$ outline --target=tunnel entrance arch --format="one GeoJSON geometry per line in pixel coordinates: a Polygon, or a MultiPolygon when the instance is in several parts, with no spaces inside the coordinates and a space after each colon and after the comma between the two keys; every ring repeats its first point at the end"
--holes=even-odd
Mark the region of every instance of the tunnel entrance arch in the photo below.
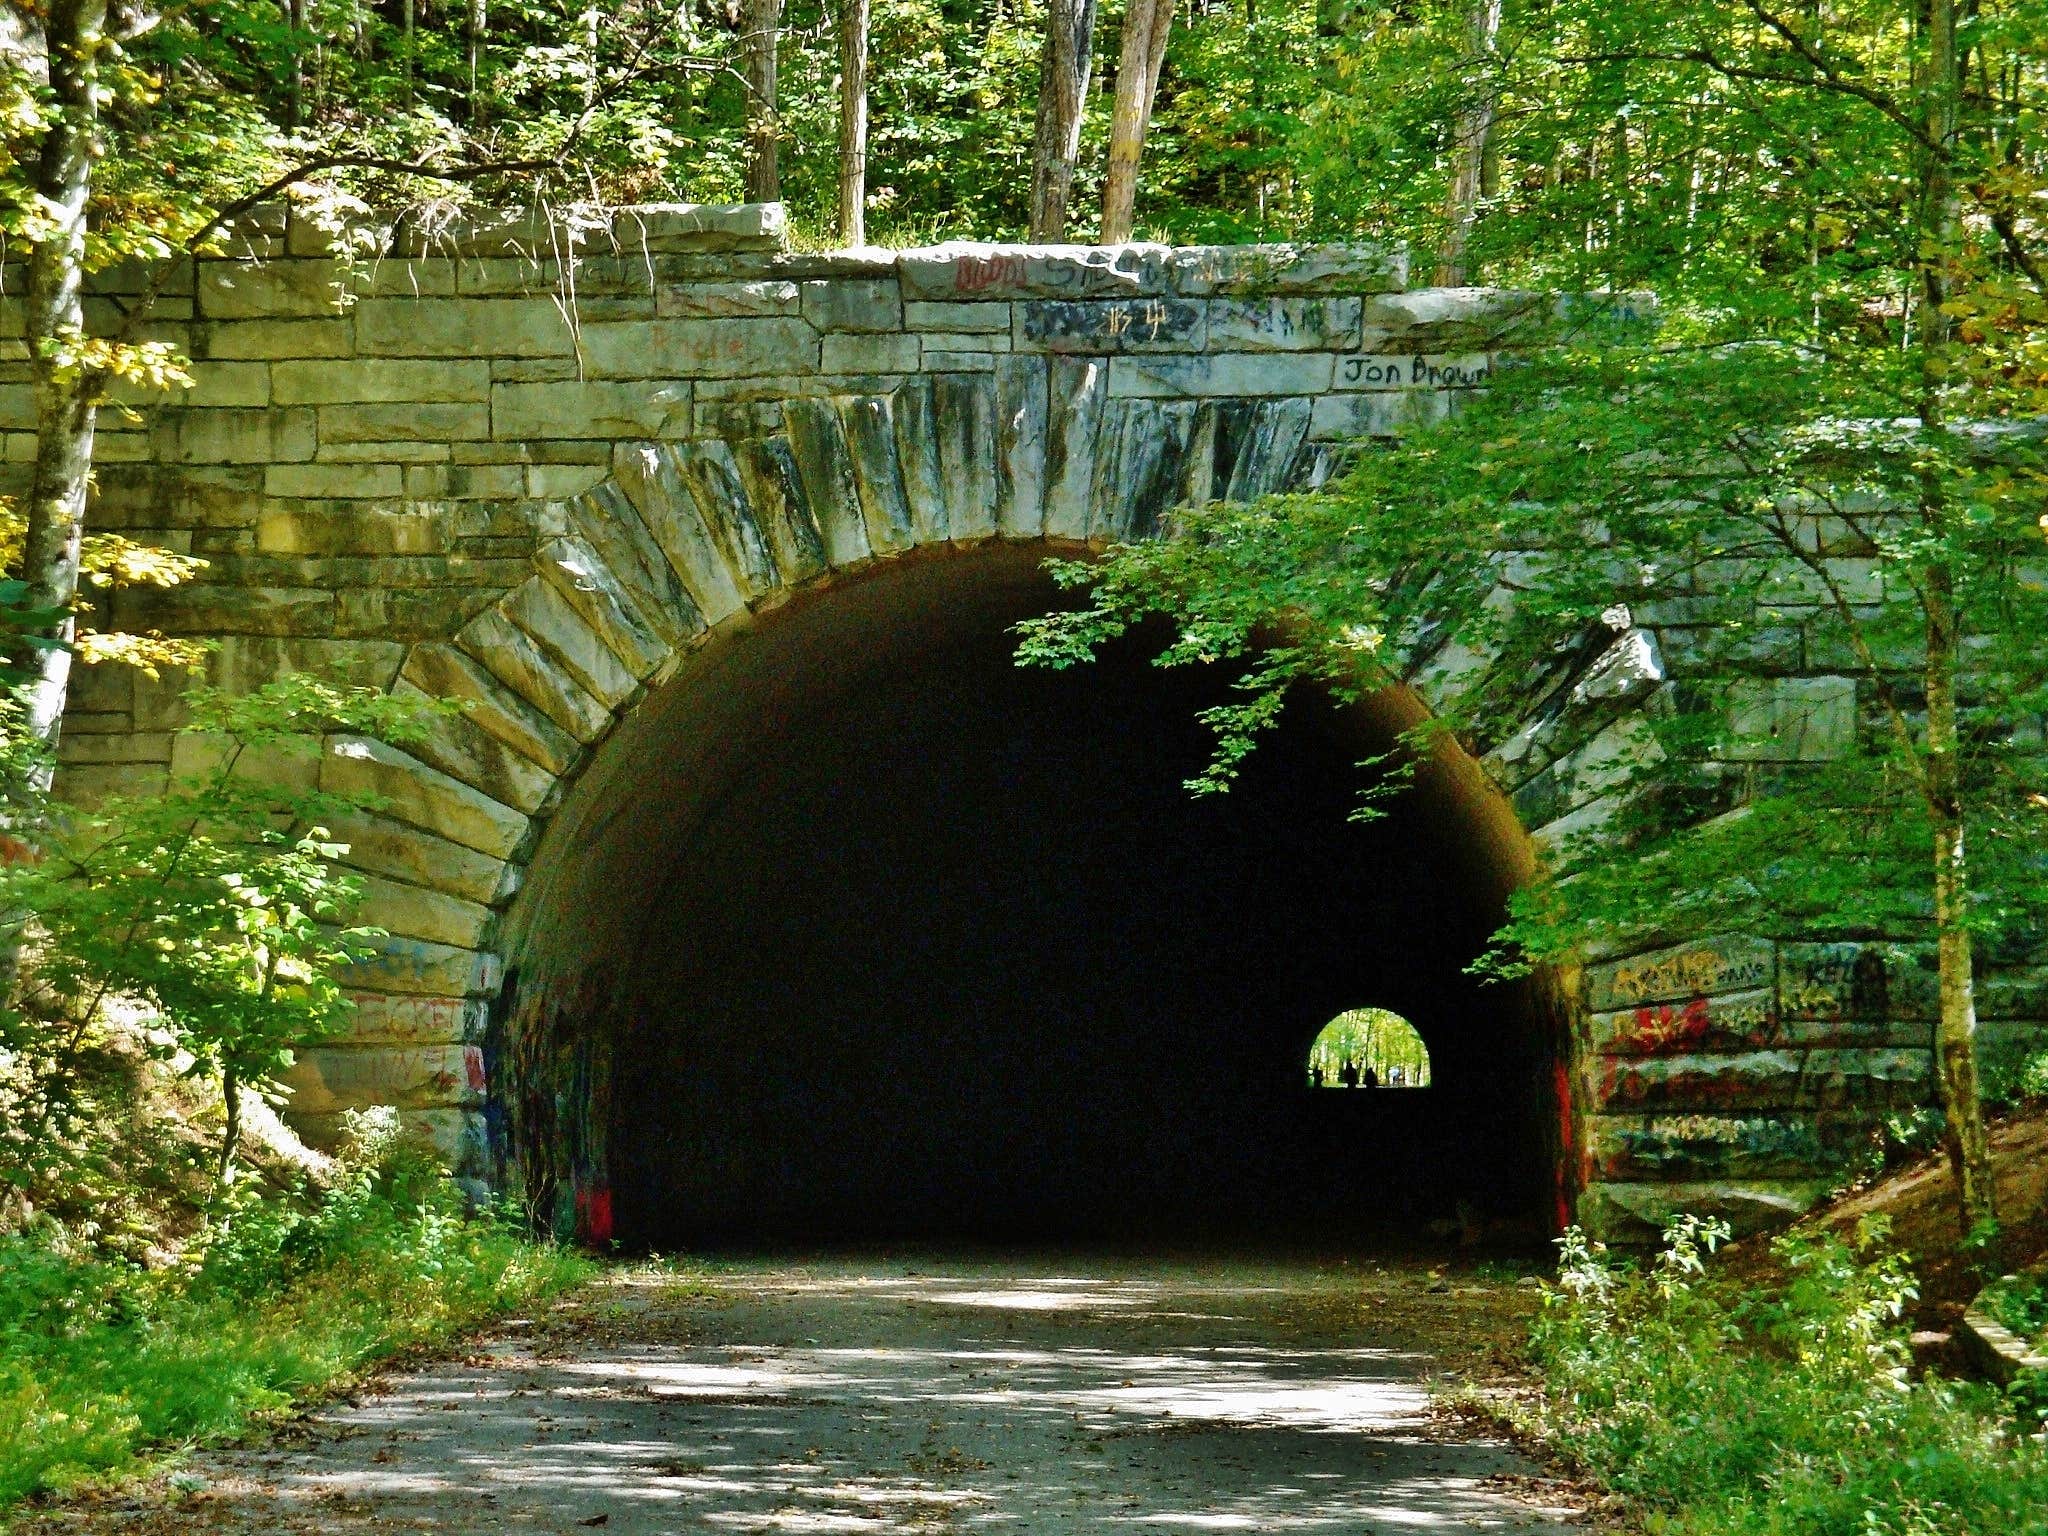
{"type": "Polygon", "coordinates": [[[1547,1088],[1559,1046],[1533,992],[1479,987],[1464,975],[1514,876],[1445,775],[1433,775],[1389,821],[1354,823],[1359,761],[1386,746],[1389,719],[1304,698],[1231,795],[1196,799],[1181,787],[1208,751],[1196,714],[1229,680],[1154,668],[1143,638],[1070,675],[1017,669],[1009,626],[1060,600],[1042,571],[1047,545],[992,542],[921,552],[805,594],[711,641],[624,721],[564,798],[507,921],[508,975],[489,1049],[507,1175],[553,1222],[638,1244],[816,1237],[1150,1238],[1200,1235],[1324,1238],[1396,1228],[1477,1207],[1531,1237],[1554,1218],[1557,1131],[1547,1088]],[[1439,1021],[1437,1110],[1364,1120],[1302,1110],[1297,1085],[1306,1046],[1335,1011],[1366,993],[1439,1021]],[[1350,1203],[1301,1202],[1296,1191],[1335,1180],[1360,1192],[1350,1203]]]}

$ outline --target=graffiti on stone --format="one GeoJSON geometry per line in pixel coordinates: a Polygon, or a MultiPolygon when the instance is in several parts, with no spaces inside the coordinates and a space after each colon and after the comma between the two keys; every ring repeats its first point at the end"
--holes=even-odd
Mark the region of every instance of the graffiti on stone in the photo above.
{"type": "Polygon", "coordinates": [[[1612,1054],[1650,1054],[1698,1050],[1711,1047],[1751,1048],[1774,1044],[1778,1036],[1777,1015],[1770,989],[1764,988],[1742,993],[1639,1005],[1634,1009],[1599,1015],[1592,1020],[1592,1036],[1595,1049],[1612,1054]]]}
{"type": "Polygon", "coordinates": [[[1774,949],[1767,941],[1737,938],[1704,944],[1684,946],[1626,959],[1595,970],[1589,980],[1589,1006],[1598,1011],[1645,1003],[1680,1001],[1767,986],[1773,981],[1774,949]]]}
{"type": "Polygon", "coordinates": [[[1196,350],[1202,345],[1206,310],[1201,304],[1169,299],[1141,298],[1103,301],[1045,300],[1028,302],[1020,306],[1023,338],[1053,352],[1099,353],[1144,350],[1196,350]]]}
{"type": "Polygon", "coordinates": [[[1335,385],[1341,389],[1440,389],[1475,388],[1484,385],[1492,374],[1492,359],[1484,354],[1458,357],[1419,354],[1403,357],[1365,355],[1339,359],[1335,385]]]}

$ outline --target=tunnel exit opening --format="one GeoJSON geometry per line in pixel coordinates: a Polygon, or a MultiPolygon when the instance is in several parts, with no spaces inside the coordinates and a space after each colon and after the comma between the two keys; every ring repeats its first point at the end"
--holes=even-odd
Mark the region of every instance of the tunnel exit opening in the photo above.
{"type": "Polygon", "coordinates": [[[1184,787],[1211,747],[1195,712],[1228,693],[1228,674],[1154,667],[1158,637],[1140,636],[1063,675],[1016,667],[1010,625],[1061,600],[1041,571],[1045,547],[990,544],[898,560],[790,602],[713,641],[620,726],[564,800],[510,918],[508,983],[489,1046],[499,1155],[538,1217],[639,1247],[874,1239],[1162,1241],[1375,1238],[1466,1212],[1531,1238],[1555,1219],[1558,1045],[1533,989],[1481,985],[1467,975],[1518,872],[1495,815],[1454,772],[1426,771],[1383,820],[1354,821],[1363,760],[1391,739],[1390,712],[1297,699],[1229,795],[1193,796],[1184,787]],[[1385,1003],[1427,1042],[1428,1093],[1304,1095],[1303,1064],[1323,1027],[1363,996],[1385,1003]]]}

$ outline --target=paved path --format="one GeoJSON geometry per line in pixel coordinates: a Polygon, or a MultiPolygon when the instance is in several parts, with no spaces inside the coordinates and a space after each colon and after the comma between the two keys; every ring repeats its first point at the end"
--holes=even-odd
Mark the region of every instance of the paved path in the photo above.
{"type": "Polygon", "coordinates": [[[180,1509],[131,1507],[127,1520],[147,1530],[660,1532],[1372,1532],[1384,1535],[1563,1531],[1565,1500],[1512,1451],[1433,1412],[1422,1380],[1427,1360],[1396,1342],[1416,1320],[1375,1319],[1374,1294],[1426,1291],[1421,1272],[1364,1286],[1344,1271],[1300,1265],[1001,1263],[731,1265],[669,1279],[620,1277],[564,1319],[514,1326],[467,1357],[395,1379],[384,1393],[318,1415],[295,1443],[200,1462],[207,1489],[180,1509]]]}

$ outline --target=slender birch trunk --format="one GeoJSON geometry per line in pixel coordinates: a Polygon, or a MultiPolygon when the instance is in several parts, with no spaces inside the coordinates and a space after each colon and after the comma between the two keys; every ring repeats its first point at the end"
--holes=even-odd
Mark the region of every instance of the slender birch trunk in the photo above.
{"type": "Polygon", "coordinates": [[[838,237],[843,246],[865,246],[866,165],[868,136],[868,103],[867,74],[871,0],[841,0],[839,13],[840,91],[838,190],[838,237]]]}
{"type": "Polygon", "coordinates": [[[1029,236],[1033,241],[1056,242],[1064,238],[1093,59],[1093,38],[1098,0],[1049,0],[1045,39],[1041,56],[1039,95],[1033,149],[1029,236]]]}
{"type": "Polygon", "coordinates": [[[747,0],[744,12],[744,71],[748,97],[748,131],[750,153],[745,195],[750,202],[780,201],[778,154],[779,125],[777,110],[777,52],[782,0],[747,0]]]}
{"type": "Polygon", "coordinates": [[[1174,0],[1130,0],[1124,24],[1105,184],[1101,238],[1106,245],[1129,241],[1133,230],[1137,176],[1171,24],[1174,0]]]}
{"type": "MultiPolygon", "coordinates": [[[[1960,1218],[1966,1237],[1996,1221],[1996,1192],[1981,1099],[1976,1043],[1973,946],[1969,924],[1971,896],[1960,768],[1958,681],[1963,635],[1950,556],[1940,547],[1954,517],[1937,468],[1922,476],[1919,513],[1935,550],[1924,578],[1926,731],[1926,794],[1933,836],[1934,890],[1939,972],[1939,1019],[1935,1033],[1936,1073],[1945,1113],[1945,1145],[1957,1183],[1960,1218]]],[[[1929,0],[1923,231],[1919,414],[1926,429],[1938,433],[1947,427],[1943,395],[1949,375],[1953,320],[1944,312],[1949,293],[1948,257],[1958,246],[1960,211],[1953,166],[1960,124],[1961,86],[1954,0],[1929,0]]]]}
{"type": "MultiPolygon", "coordinates": [[[[98,60],[106,40],[107,0],[53,0],[46,17],[51,113],[35,172],[35,193],[51,225],[30,247],[25,290],[25,326],[36,420],[36,455],[27,506],[22,578],[28,583],[26,607],[64,610],[65,616],[46,636],[68,644],[74,633],[81,536],[93,455],[98,399],[103,382],[96,370],[82,370],[73,352],[83,338],[86,210],[98,144],[98,60]]],[[[26,648],[15,659],[32,676],[27,691],[27,727],[53,747],[57,741],[67,694],[72,654],[65,648],[26,648]]]]}
{"type": "Polygon", "coordinates": [[[1490,74],[1501,21],[1501,0],[1473,0],[1468,20],[1474,70],[1490,72],[1478,85],[1476,94],[1460,114],[1457,130],[1457,164],[1446,207],[1447,240],[1435,280],[1441,286],[1464,286],[1468,280],[1467,247],[1485,189],[1488,150],[1497,109],[1494,84],[1490,74]]]}

